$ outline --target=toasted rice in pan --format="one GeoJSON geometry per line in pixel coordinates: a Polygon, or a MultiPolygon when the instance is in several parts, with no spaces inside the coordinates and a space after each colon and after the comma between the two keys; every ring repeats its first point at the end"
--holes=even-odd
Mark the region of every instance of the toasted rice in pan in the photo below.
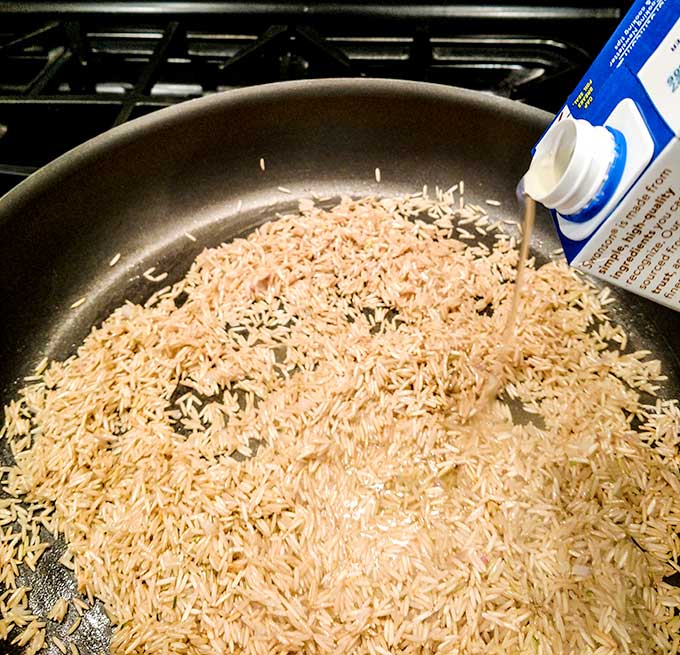
{"type": "MultiPolygon", "coordinates": [[[[625,352],[626,336],[606,315],[609,298],[559,261],[529,271],[512,353],[498,350],[518,260],[513,238],[500,234],[490,246],[460,241],[490,223],[482,208],[460,209],[451,189],[432,202],[423,198],[344,201],[329,211],[305,203],[303,211],[263,225],[250,236],[201,252],[184,279],[143,306],[126,303],[89,334],[73,358],[38,368],[39,377],[5,408],[5,431],[17,463],[3,471],[10,497],[0,500],[0,633],[40,648],[44,621],[29,609],[30,590],[17,591],[19,563],[34,567],[45,547],[38,526],[64,533],[81,595],[102,600],[114,626],[111,653],[444,653],[448,654],[673,653],[678,651],[679,591],[664,581],[679,553],[678,406],[668,400],[642,405],[641,394],[653,394],[662,378],[659,363],[644,352],[625,352]],[[501,356],[502,392],[497,400],[475,412],[482,387],[501,356]],[[425,211],[435,224],[412,219],[425,211]]],[[[62,620],[66,610],[60,606],[48,620],[62,620]]]]}

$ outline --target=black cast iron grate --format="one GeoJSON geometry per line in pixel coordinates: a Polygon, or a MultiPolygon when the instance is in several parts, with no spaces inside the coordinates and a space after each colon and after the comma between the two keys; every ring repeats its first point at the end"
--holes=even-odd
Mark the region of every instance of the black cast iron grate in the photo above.
{"type": "Polygon", "coordinates": [[[113,126],[183,100],[243,86],[276,81],[328,77],[377,77],[411,79],[461,86],[512,98],[552,111],[557,110],[566,91],[573,87],[613,28],[622,12],[622,6],[574,2],[550,7],[507,2],[488,7],[452,2],[440,5],[415,2],[353,5],[340,3],[311,5],[248,3],[147,3],[134,6],[123,3],[42,3],[0,4],[0,195],[37,168],[71,148],[113,126]]]}

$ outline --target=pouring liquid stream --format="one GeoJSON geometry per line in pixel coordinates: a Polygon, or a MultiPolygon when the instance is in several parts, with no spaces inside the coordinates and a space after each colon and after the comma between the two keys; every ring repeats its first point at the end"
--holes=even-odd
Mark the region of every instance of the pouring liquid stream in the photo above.
{"type": "Polygon", "coordinates": [[[521,298],[525,283],[525,272],[529,255],[529,249],[535,221],[536,203],[529,195],[522,193],[520,197],[523,205],[522,239],[519,254],[517,270],[510,307],[501,337],[500,343],[495,354],[495,361],[480,394],[476,407],[472,411],[473,415],[488,406],[498,394],[501,386],[503,362],[507,356],[512,354],[512,348],[515,336],[518,312],[521,298]]]}
{"type": "Polygon", "coordinates": [[[525,194],[523,198],[524,210],[522,240],[520,248],[518,264],[510,310],[508,314],[502,336],[502,347],[507,348],[511,346],[515,332],[518,309],[524,285],[524,281],[525,271],[529,254],[529,249],[535,221],[536,205],[534,199],[525,194]]]}

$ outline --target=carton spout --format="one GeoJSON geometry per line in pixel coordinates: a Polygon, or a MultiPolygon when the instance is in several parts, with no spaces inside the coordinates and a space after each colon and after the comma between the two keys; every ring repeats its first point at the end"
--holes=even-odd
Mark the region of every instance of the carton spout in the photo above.
{"type": "Polygon", "coordinates": [[[607,127],[591,125],[587,120],[567,118],[555,124],[546,134],[537,147],[529,169],[524,177],[524,191],[538,202],[555,211],[567,219],[578,220],[582,212],[591,210],[594,204],[604,200],[600,196],[614,168],[616,160],[626,156],[620,142],[626,143],[621,134],[607,127]]]}

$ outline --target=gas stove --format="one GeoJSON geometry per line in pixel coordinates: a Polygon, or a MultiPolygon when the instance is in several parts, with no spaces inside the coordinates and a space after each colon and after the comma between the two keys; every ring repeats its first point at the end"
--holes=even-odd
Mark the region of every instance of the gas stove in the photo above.
{"type": "Polygon", "coordinates": [[[246,2],[8,2],[0,4],[0,196],[37,168],[80,143],[112,127],[180,101],[230,89],[276,81],[328,77],[371,77],[411,79],[460,86],[514,99],[555,112],[612,31],[630,2],[565,2],[556,4],[500,1],[490,5],[455,2],[427,3],[418,0],[409,2],[346,3],[246,2]]]}

